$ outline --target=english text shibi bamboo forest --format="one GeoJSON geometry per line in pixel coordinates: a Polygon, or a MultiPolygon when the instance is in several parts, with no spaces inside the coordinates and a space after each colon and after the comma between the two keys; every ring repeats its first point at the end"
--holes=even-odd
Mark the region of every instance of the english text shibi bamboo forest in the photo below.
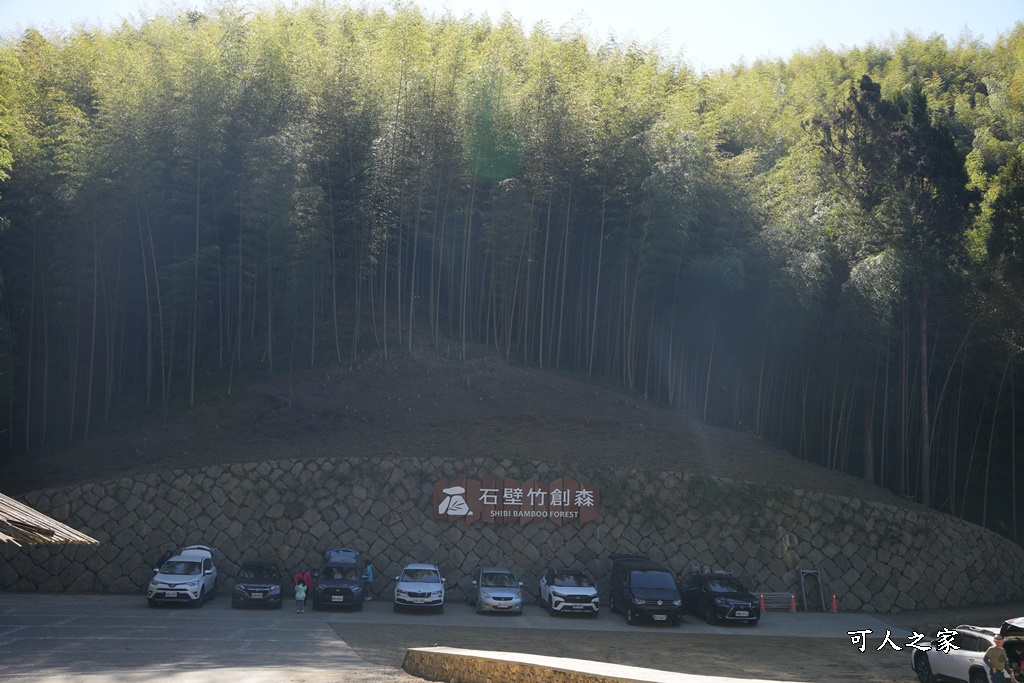
{"type": "Polygon", "coordinates": [[[0,40],[0,427],[5,458],[86,442],[106,425],[140,412],[186,410],[204,396],[229,396],[233,386],[306,368],[363,366],[428,351],[459,361],[475,354],[597,382],[719,426],[752,432],[804,460],[848,473],[1020,540],[1024,527],[1023,473],[1024,415],[1024,23],[991,41],[915,34],[837,51],[825,48],[704,73],[652,46],[596,40],[574,30],[524,26],[512,17],[432,17],[411,4],[384,11],[321,3],[245,12],[226,4],[222,9],[153,15],[111,28],[30,29],[0,40]]]}

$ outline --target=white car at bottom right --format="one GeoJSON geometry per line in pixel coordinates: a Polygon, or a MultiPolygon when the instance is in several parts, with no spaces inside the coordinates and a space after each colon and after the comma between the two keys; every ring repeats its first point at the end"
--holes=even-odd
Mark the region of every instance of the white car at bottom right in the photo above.
{"type": "Polygon", "coordinates": [[[1000,634],[1004,637],[1003,648],[1007,653],[1010,667],[1017,678],[1021,680],[1021,660],[1024,655],[1024,617],[1007,620],[999,627],[984,627],[964,624],[945,632],[942,638],[921,641],[919,648],[928,645],[927,649],[912,648],[912,666],[920,683],[936,683],[940,681],[955,681],[965,683],[990,683],[989,669],[984,660],[985,654],[995,643],[994,638],[1000,634]]]}

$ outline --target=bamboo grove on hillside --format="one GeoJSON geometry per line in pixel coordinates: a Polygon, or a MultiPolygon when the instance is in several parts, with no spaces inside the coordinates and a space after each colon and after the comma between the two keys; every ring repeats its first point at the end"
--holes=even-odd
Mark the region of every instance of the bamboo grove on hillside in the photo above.
{"type": "Polygon", "coordinates": [[[704,74],[641,44],[596,43],[571,29],[525,28],[512,19],[426,17],[416,8],[360,10],[314,2],[305,6],[244,14],[233,8],[150,17],[109,31],[80,27],[56,35],[30,30],[0,42],[0,274],[0,403],[4,449],[13,454],[84,441],[102,425],[134,411],[192,405],[203,395],[225,395],[240,381],[302,368],[380,362],[428,348],[459,359],[483,349],[515,363],[577,374],[689,412],[711,423],[755,432],[808,461],[854,474],[1020,539],[1023,504],[1015,490],[1024,381],[1020,359],[1024,255],[1024,24],[992,43],[912,36],[837,53],[826,49],[704,74]]]}

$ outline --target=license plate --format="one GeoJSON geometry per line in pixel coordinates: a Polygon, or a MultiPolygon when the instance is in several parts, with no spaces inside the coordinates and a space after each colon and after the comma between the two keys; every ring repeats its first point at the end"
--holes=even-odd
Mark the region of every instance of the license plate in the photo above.
{"type": "Polygon", "coordinates": [[[663,621],[667,620],[667,615],[661,614],[655,614],[657,615],[653,615],[653,620],[656,621],[663,621]]]}
{"type": "Polygon", "coordinates": [[[425,598],[409,598],[410,602],[415,603],[420,603],[420,604],[425,602],[425,598]]]}
{"type": "Polygon", "coordinates": [[[252,593],[251,596],[252,599],[261,599],[265,596],[264,595],[263,593],[252,593]]]}
{"type": "Polygon", "coordinates": [[[580,610],[584,609],[584,606],[582,605],[574,605],[573,608],[575,610],[580,610]]]}
{"type": "Polygon", "coordinates": [[[734,616],[741,617],[747,617],[749,616],[749,612],[747,611],[736,611],[734,616]]]}
{"type": "Polygon", "coordinates": [[[164,591],[164,596],[168,598],[172,598],[177,597],[177,591],[164,591]]]}
{"type": "Polygon", "coordinates": [[[333,601],[331,602],[344,602],[345,600],[344,596],[332,596],[331,600],[333,601]]]}

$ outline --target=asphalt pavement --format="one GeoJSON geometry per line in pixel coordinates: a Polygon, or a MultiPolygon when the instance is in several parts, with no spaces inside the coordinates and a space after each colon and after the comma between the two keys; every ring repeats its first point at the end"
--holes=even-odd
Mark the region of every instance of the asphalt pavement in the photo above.
{"type": "MultiPolygon", "coordinates": [[[[621,616],[604,613],[596,619],[551,618],[543,609],[529,604],[522,617],[496,619],[477,614],[464,604],[448,604],[443,614],[394,614],[390,600],[369,601],[361,612],[331,611],[296,613],[290,599],[281,610],[231,610],[229,599],[223,596],[198,609],[175,606],[148,608],[144,596],[16,593],[0,593],[0,680],[22,683],[110,683],[124,681],[172,683],[230,683],[230,679],[259,683],[326,683],[333,681],[376,683],[412,680],[399,670],[367,663],[337,636],[330,624],[338,621],[359,624],[415,623],[422,628],[438,626],[508,629],[632,630],[621,616]]],[[[850,632],[867,631],[879,639],[888,631],[894,639],[907,639],[911,632],[881,616],[858,613],[804,613],[766,612],[758,626],[742,628],[742,637],[770,636],[851,639],[850,632]]],[[[719,633],[727,637],[741,630],[730,626],[711,626],[691,617],[683,627],[661,629],[684,638],[691,633],[719,633]]]]}

